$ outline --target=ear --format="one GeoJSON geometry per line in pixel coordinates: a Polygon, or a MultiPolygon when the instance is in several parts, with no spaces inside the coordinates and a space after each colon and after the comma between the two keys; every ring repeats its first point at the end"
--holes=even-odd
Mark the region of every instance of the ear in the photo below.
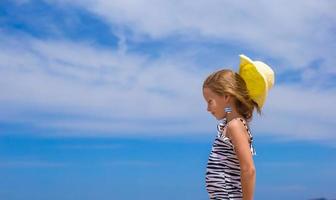
{"type": "Polygon", "coordinates": [[[229,95],[224,95],[224,101],[227,103],[229,103],[231,99],[231,96],[229,95]]]}

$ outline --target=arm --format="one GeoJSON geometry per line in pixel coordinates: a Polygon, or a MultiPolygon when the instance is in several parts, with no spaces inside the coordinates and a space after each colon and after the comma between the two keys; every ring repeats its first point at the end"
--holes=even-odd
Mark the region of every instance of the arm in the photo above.
{"type": "Polygon", "coordinates": [[[256,175],[255,167],[250,149],[249,139],[250,139],[248,134],[243,124],[238,120],[233,120],[228,126],[228,136],[231,140],[233,144],[240,164],[241,174],[241,180],[243,196],[243,200],[252,200],[254,192],[256,175]]]}

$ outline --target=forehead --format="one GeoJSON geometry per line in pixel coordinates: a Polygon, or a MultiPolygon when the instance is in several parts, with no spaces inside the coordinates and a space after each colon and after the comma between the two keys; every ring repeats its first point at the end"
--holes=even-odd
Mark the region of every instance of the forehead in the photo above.
{"type": "Polygon", "coordinates": [[[206,87],[207,88],[203,88],[203,96],[206,98],[212,98],[217,96],[212,90],[206,87]]]}

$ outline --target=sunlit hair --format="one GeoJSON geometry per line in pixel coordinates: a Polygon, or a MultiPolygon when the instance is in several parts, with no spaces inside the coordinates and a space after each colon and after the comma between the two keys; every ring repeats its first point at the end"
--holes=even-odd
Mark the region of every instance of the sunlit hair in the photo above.
{"type": "Polygon", "coordinates": [[[209,75],[206,79],[203,84],[203,89],[208,88],[216,94],[220,96],[229,95],[234,97],[237,110],[239,114],[243,116],[246,120],[250,121],[252,118],[254,109],[256,109],[259,114],[261,114],[261,109],[256,102],[252,100],[248,92],[245,82],[239,74],[231,70],[224,69],[215,72],[209,75]]]}

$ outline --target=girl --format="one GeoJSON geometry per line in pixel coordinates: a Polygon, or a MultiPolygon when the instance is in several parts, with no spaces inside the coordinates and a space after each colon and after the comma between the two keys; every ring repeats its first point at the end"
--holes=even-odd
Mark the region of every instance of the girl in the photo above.
{"type": "Polygon", "coordinates": [[[239,74],[227,69],[221,70],[213,73],[207,77],[203,84],[203,95],[207,103],[207,110],[219,121],[217,127],[217,136],[213,144],[211,153],[210,153],[206,171],[206,187],[211,200],[234,199],[252,200],[255,186],[256,172],[252,156],[255,154],[252,142],[253,138],[248,123],[252,118],[254,108],[260,114],[269,89],[274,85],[274,73],[271,68],[264,63],[259,61],[253,61],[244,55],[240,55],[241,60],[239,74]]]}

